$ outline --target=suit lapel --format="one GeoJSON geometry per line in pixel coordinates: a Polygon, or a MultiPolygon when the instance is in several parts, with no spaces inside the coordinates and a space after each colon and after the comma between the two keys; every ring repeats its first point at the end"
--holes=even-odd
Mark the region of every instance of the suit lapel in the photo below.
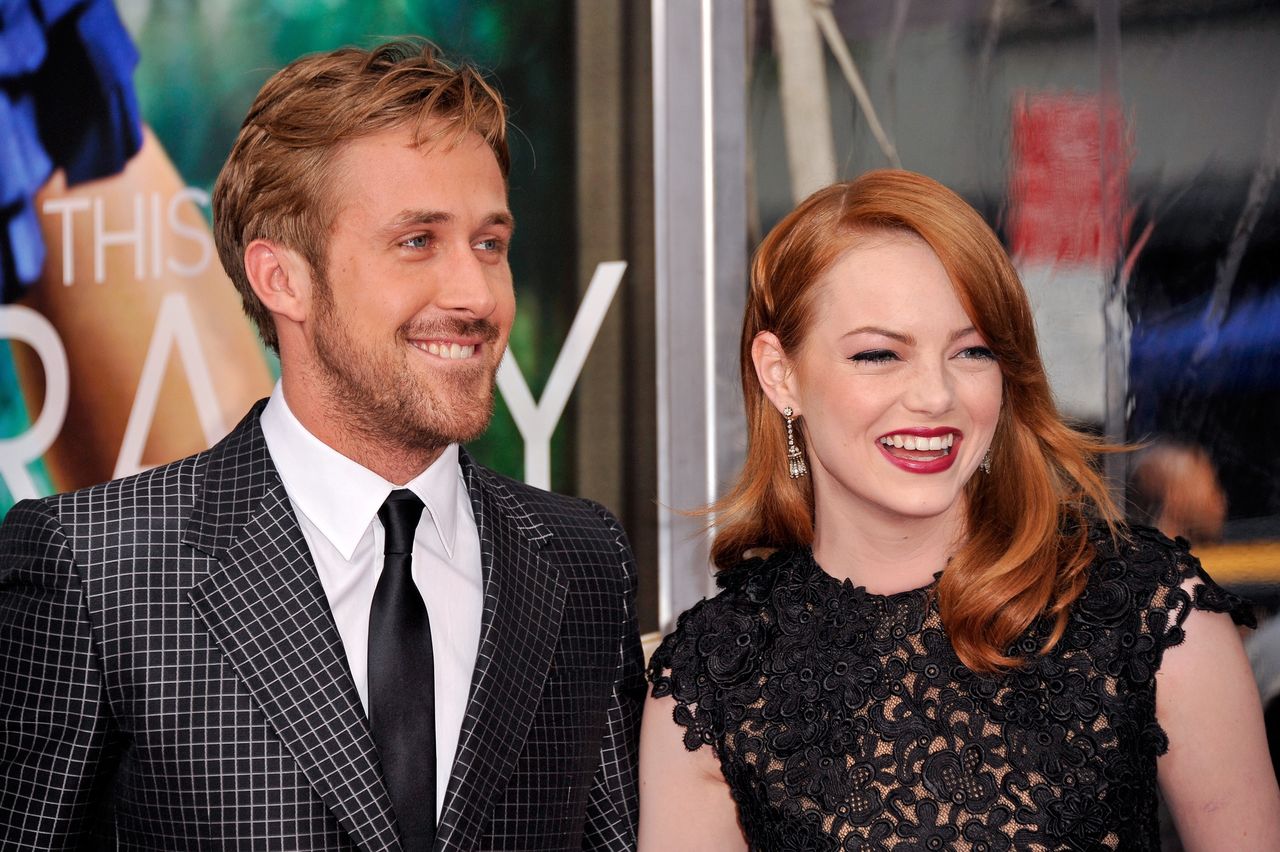
{"type": "Polygon", "coordinates": [[[266,448],[258,423],[259,405],[214,451],[184,541],[218,560],[210,575],[189,592],[191,603],[311,785],[359,847],[369,850],[399,850],[399,843],[365,715],[349,673],[341,640],[305,541],[266,448]]]}
{"type": "Polygon", "coordinates": [[[557,569],[539,551],[552,534],[517,501],[502,480],[475,464],[465,452],[459,456],[478,527],[485,589],[479,653],[453,771],[445,799],[437,840],[437,850],[478,849],[494,799],[501,795],[525,740],[545,683],[557,643],[567,588],[557,569]]]}

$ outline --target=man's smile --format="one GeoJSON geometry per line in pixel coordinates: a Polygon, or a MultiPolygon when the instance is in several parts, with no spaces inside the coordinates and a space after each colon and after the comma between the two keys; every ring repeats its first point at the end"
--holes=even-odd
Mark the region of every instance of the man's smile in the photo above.
{"type": "Polygon", "coordinates": [[[480,344],[474,343],[461,343],[456,341],[436,340],[409,340],[410,345],[419,350],[446,360],[463,360],[470,359],[475,353],[480,344]]]}

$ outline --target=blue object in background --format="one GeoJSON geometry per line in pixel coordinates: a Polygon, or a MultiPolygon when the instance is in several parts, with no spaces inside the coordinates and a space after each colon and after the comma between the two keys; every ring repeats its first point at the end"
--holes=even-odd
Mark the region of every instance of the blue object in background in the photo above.
{"type": "Polygon", "coordinates": [[[46,253],[33,198],[57,167],[64,169],[69,185],[118,173],[142,145],[142,125],[132,78],[139,56],[111,0],[0,0],[0,216],[0,285],[5,303],[13,300],[40,275],[46,253]]]}
{"type": "Polygon", "coordinates": [[[1176,314],[1153,321],[1140,320],[1134,327],[1131,342],[1130,385],[1145,392],[1163,395],[1182,391],[1192,380],[1203,393],[1261,393],[1280,389],[1280,287],[1274,287],[1262,295],[1244,300],[1233,305],[1215,337],[1203,320],[1209,299],[1201,299],[1176,314]]]}

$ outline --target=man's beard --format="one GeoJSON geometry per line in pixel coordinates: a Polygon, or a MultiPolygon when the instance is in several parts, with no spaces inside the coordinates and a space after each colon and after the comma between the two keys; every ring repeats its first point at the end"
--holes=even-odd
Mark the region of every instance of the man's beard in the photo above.
{"type": "MultiPolygon", "coordinates": [[[[422,370],[412,368],[408,359],[415,357],[407,340],[447,337],[478,337],[484,341],[486,351],[493,352],[501,335],[497,327],[487,320],[447,320],[426,326],[407,323],[397,331],[398,347],[373,349],[362,348],[336,314],[327,281],[315,275],[317,318],[314,345],[318,363],[327,380],[324,390],[332,411],[354,429],[357,439],[373,440],[385,448],[414,452],[474,440],[484,433],[492,416],[497,362],[462,365],[441,363],[441,369],[428,379],[422,370]]],[[[430,365],[429,356],[423,354],[424,364],[430,365]]]]}

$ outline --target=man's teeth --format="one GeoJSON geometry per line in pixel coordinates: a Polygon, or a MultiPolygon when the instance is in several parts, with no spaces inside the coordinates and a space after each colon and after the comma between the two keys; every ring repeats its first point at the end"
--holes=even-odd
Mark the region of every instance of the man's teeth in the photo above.
{"type": "Polygon", "coordinates": [[[904,434],[895,434],[882,437],[879,441],[886,446],[910,450],[937,451],[951,448],[954,443],[954,432],[941,436],[927,437],[904,434]]]}
{"type": "Polygon", "coordinates": [[[464,359],[469,358],[474,354],[475,345],[464,345],[432,342],[424,344],[415,342],[413,345],[417,348],[423,349],[431,354],[448,359],[464,359]]]}

